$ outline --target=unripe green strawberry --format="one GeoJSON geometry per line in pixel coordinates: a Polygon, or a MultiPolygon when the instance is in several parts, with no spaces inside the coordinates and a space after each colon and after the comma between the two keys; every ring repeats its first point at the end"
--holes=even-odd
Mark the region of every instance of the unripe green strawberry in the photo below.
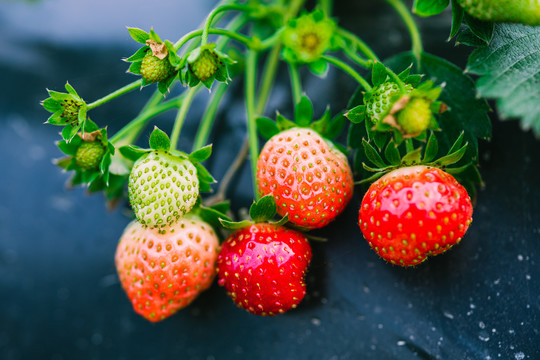
{"type": "Polygon", "coordinates": [[[190,211],[195,204],[199,194],[199,182],[196,168],[189,160],[175,156],[164,150],[155,150],[144,155],[136,161],[130,173],[128,186],[130,203],[137,218],[142,224],[151,228],[162,227],[172,224],[185,214],[190,211]]]}
{"type": "Polygon", "coordinates": [[[60,102],[63,109],[63,113],[60,116],[62,120],[66,123],[78,123],[79,110],[83,103],[84,102],[73,99],[65,99],[60,102]]]}
{"type": "Polygon", "coordinates": [[[397,116],[397,121],[404,135],[414,136],[418,135],[424,131],[429,127],[432,118],[431,103],[427,100],[423,98],[412,98],[405,107],[405,108],[400,111],[397,116]]]}
{"type": "Polygon", "coordinates": [[[76,162],[79,167],[84,170],[88,170],[97,169],[102,159],[105,152],[105,148],[100,141],[83,141],[78,148],[75,156],[76,162]]]}
{"type": "Polygon", "coordinates": [[[513,22],[522,23],[530,25],[540,25],[540,1],[536,0],[458,0],[459,5],[464,8],[467,13],[476,18],[487,21],[506,22],[513,22]]]}
{"type": "MultiPolygon", "coordinates": [[[[388,113],[392,106],[391,99],[393,96],[399,93],[399,87],[396,83],[388,81],[377,86],[371,91],[371,97],[366,100],[366,114],[368,119],[374,124],[382,120],[384,115],[388,113]]],[[[411,85],[407,84],[404,86],[408,93],[413,89],[411,85]]]]}
{"type": "Polygon", "coordinates": [[[205,81],[211,78],[216,72],[219,66],[223,66],[222,62],[219,60],[218,56],[215,52],[208,49],[204,49],[195,62],[189,64],[190,69],[195,76],[197,78],[201,81],[205,81]]]}
{"type": "Polygon", "coordinates": [[[146,83],[155,83],[166,79],[173,75],[175,71],[174,67],[170,63],[167,57],[161,59],[153,55],[152,51],[148,50],[142,61],[140,69],[140,73],[142,77],[146,83]]]}

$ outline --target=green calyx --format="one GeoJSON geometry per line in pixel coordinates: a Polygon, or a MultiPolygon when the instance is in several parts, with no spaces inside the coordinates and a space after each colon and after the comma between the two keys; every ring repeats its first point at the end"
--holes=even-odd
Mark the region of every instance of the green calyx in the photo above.
{"type": "Polygon", "coordinates": [[[342,148],[338,143],[331,142],[331,140],[336,138],[341,132],[345,123],[345,116],[340,112],[332,118],[330,108],[327,108],[322,117],[316,120],[313,119],[313,106],[309,98],[304,94],[296,105],[294,111],[294,120],[289,120],[278,112],[275,121],[265,117],[260,117],[256,119],[257,123],[257,128],[263,137],[269,139],[273,136],[285,130],[296,127],[306,128],[310,128],[322,136],[344,153],[346,153],[346,149],[342,148]]]}
{"type": "Polygon", "coordinates": [[[328,18],[322,10],[318,9],[310,13],[305,13],[296,18],[289,21],[286,26],[282,34],[282,40],[284,47],[282,55],[288,61],[292,63],[311,63],[317,61],[326,52],[335,48],[335,34],[336,24],[332,19],[328,18]]]}
{"type": "Polygon", "coordinates": [[[216,45],[214,44],[207,44],[197,48],[189,53],[187,57],[187,66],[183,72],[183,80],[188,86],[193,87],[202,82],[209,90],[214,82],[214,80],[227,83],[230,79],[230,78],[227,66],[233,64],[234,62],[229,56],[215,49],[216,45]]]}
{"type": "Polygon", "coordinates": [[[45,109],[53,114],[48,118],[47,123],[54,125],[77,127],[73,135],[75,135],[82,124],[86,119],[87,106],[83,99],[79,96],[73,87],[67,82],[65,86],[67,93],[57,92],[48,89],[49,97],[40,103],[45,109]]]}
{"type": "Polygon", "coordinates": [[[270,221],[277,213],[277,206],[273,195],[267,195],[252,203],[249,212],[251,220],[246,220],[238,222],[234,222],[226,218],[221,218],[219,219],[222,226],[228,229],[233,230],[241,229],[256,223],[261,223],[265,222],[276,225],[284,225],[289,220],[287,215],[275,222],[270,221]]]}
{"type": "Polygon", "coordinates": [[[177,55],[173,45],[169,40],[162,41],[152,28],[149,33],[138,28],[128,28],[129,33],[133,39],[144,45],[124,61],[131,62],[128,72],[141,76],[142,80],[142,86],[157,83],[159,91],[164,94],[168,92],[170,87],[178,72],[177,69],[182,66],[182,61],[177,55]]]}
{"type": "MultiPolygon", "coordinates": [[[[400,90],[397,83],[390,81],[378,85],[369,92],[364,95],[365,111],[367,119],[374,125],[383,119],[390,111],[395,101],[396,96],[399,100],[400,90]]],[[[409,94],[414,88],[409,84],[405,84],[406,94],[409,94]]]]}

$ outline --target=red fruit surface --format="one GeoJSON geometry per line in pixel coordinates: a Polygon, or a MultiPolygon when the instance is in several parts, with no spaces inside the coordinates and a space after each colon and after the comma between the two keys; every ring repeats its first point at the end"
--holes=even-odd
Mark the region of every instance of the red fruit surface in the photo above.
{"type": "Polygon", "coordinates": [[[192,215],[186,215],[170,227],[162,229],[151,229],[143,226],[137,221],[131,222],[125,230],[121,238],[116,251],[115,261],[118,274],[122,285],[133,305],[135,311],[150,321],[155,322],[162,320],[191,303],[200,293],[211,285],[216,273],[216,262],[219,249],[219,241],[213,229],[199,218],[192,215]]]}
{"type": "Polygon", "coordinates": [[[259,157],[257,167],[257,178],[259,191],[262,196],[272,194],[276,200],[278,212],[282,217],[288,213],[290,223],[308,228],[319,228],[325,226],[343,211],[352,196],[353,190],[353,178],[351,169],[345,156],[332,145],[328,144],[321,136],[311,129],[305,128],[293,128],[273,136],[265,145],[259,157]]]}
{"type": "Polygon", "coordinates": [[[223,244],[218,259],[218,272],[219,284],[225,287],[229,295],[238,306],[254,314],[268,316],[277,315],[297,306],[306,295],[306,287],[304,277],[312,255],[310,244],[302,233],[284,227],[265,223],[258,223],[236,231],[223,244]]]}
{"type": "Polygon", "coordinates": [[[437,168],[422,166],[414,166],[395,170],[385,175],[371,185],[363,199],[359,214],[359,225],[370,246],[383,258],[391,263],[403,266],[414,266],[425,260],[428,256],[440,254],[461,241],[472,220],[472,204],[466,190],[449,174],[437,168]]]}

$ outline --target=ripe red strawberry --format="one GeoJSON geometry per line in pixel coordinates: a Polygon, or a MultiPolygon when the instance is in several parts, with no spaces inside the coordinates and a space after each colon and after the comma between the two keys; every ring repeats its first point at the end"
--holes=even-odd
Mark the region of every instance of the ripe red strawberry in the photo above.
{"type": "Polygon", "coordinates": [[[186,158],[181,158],[172,154],[168,151],[162,150],[154,150],[140,157],[135,163],[130,173],[128,186],[130,203],[137,218],[143,225],[151,227],[161,227],[170,225],[192,209],[196,202],[199,192],[199,181],[197,177],[197,168],[186,158]]]}
{"type": "Polygon", "coordinates": [[[133,305],[135,311],[150,321],[155,322],[162,320],[188,305],[204,290],[210,286],[216,273],[216,262],[219,249],[219,241],[212,227],[193,215],[186,215],[171,227],[164,229],[152,229],[142,226],[138,221],[134,221],[128,225],[121,238],[116,251],[115,261],[118,274],[122,285],[133,305]]]}
{"type": "Polygon", "coordinates": [[[306,286],[304,282],[304,276],[312,256],[310,244],[301,233],[281,226],[264,223],[257,223],[235,231],[223,244],[218,259],[218,272],[219,284],[223,286],[236,304],[253,314],[268,316],[279,314],[297,306],[306,295],[306,286]]]}
{"type": "Polygon", "coordinates": [[[155,83],[166,79],[173,75],[175,71],[174,67],[172,66],[167,57],[161,59],[158,57],[153,55],[152,51],[148,50],[141,63],[140,72],[143,79],[148,83],[155,83]]]}
{"type": "Polygon", "coordinates": [[[308,228],[319,228],[325,226],[344,210],[353,193],[353,178],[351,169],[345,156],[332,145],[328,143],[312,129],[306,128],[292,128],[275,135],[266,143],[259,156],[257,168],[257,178],[260,195],[272,194],[276,200],[278,213],[282,216],[288,214],[291,223],[308,228]]]}
{"type": "Polygon", "coordinates": [[[359,214],[359,225],[370,246],[382,257],[391,263],[403,266],[414,266],[425,260],[427,256],[440,254],[459,242],[467,230],[472,220],[472,204],[467,192],[451,175],[437,168],[422,166],[415,166],[397,169],[385,175],[371,185],[363,199],[359,214]]]}

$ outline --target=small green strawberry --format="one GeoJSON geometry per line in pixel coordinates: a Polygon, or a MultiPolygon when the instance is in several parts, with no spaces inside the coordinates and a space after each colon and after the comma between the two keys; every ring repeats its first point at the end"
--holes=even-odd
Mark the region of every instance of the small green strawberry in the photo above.
{"type": "Polygon", "coordinates": [[[153,55],[152,51],[148,50],[141,63],[140,72],[142,77],[146,83],[156,83],[160,81],[164,80],[170,77],[175,73],[175,69],[170,63],[167,57],[161,58],[153,55]]]}
{"type": "Polygon", "coordinates": [[[227,65],[233,64],[234,62],[229,56],[215,49],[216,45],[214,44],[206,44],[195,49],[188,54],[187,59],[187,66],[184,70],[183,76],[184,82],[193,87],[202,82],[208,89],[210,89],[214,81],[226,82],[230,79],[227,67],[227,65]]]}
{"type": "MultiPolygon", "coordinates": [[[[389,112],[394,104],[393,97],[399,94],[399,86],[394,82],[388,81],[374,87],[372,91],[365,97],[366,115],[373,125],[382,120],[389,112]]],[[[405,87],[407,94],[414,90],[412,86],[406,83],[405,87]]]]}
{"type": "Polygon", "coordinates": [[[540,2],[537,0],[457,0],[458,4],[470,15],[474,17],[485,21],[506,22],[513,22],[531,25],[540,25],[540,2]]]}
{"type": "Polygon", "coordinates": [[[142,149],[132,146],[126,146],[119,149],[123,156],[134,161],[129,177],[128,186],[129,200],[136,217],[142,225],[152,228],[170,226],[191,210],[198,200],[199,192],[210,190],[209,186],[214,180],[203,166],[198,163],[205,160],[211,155],[211,147],[207,146],[189,155],[170,149],[170,140],[164,132],[155,127],[150,137],[150,149],[142,149]]]}
{"type": "Polygon", "coordinates": [[[73,87],[67,82],[65,86],[67,93],[64,93],[51,90],[47,90],[50,97],[42,101],[41,104],[47,111],[53,113],[46,122],[53,125],[65,126],[69,125],[76,129],[72,132],[73,137],[75,135],[86,118],[86,104],[82,98],[77,93],[73,87]]]}
{"type": "Polygon", "coordinates": [[[105,153],[106,149],[103,145],[101,141],[83,141],[78,148],[75,156],[76,162],[82,170],[86,170],[97,169],[105,153]]]}
{"type": "Polygon", "coordinates": [[[397,122],[404,134],[415,136],[425,131],[430,125],[432,117],[431,104],[429,101],[424,98],[412,98],[404,109],[399,112],[397,116],[397,122]]]}

